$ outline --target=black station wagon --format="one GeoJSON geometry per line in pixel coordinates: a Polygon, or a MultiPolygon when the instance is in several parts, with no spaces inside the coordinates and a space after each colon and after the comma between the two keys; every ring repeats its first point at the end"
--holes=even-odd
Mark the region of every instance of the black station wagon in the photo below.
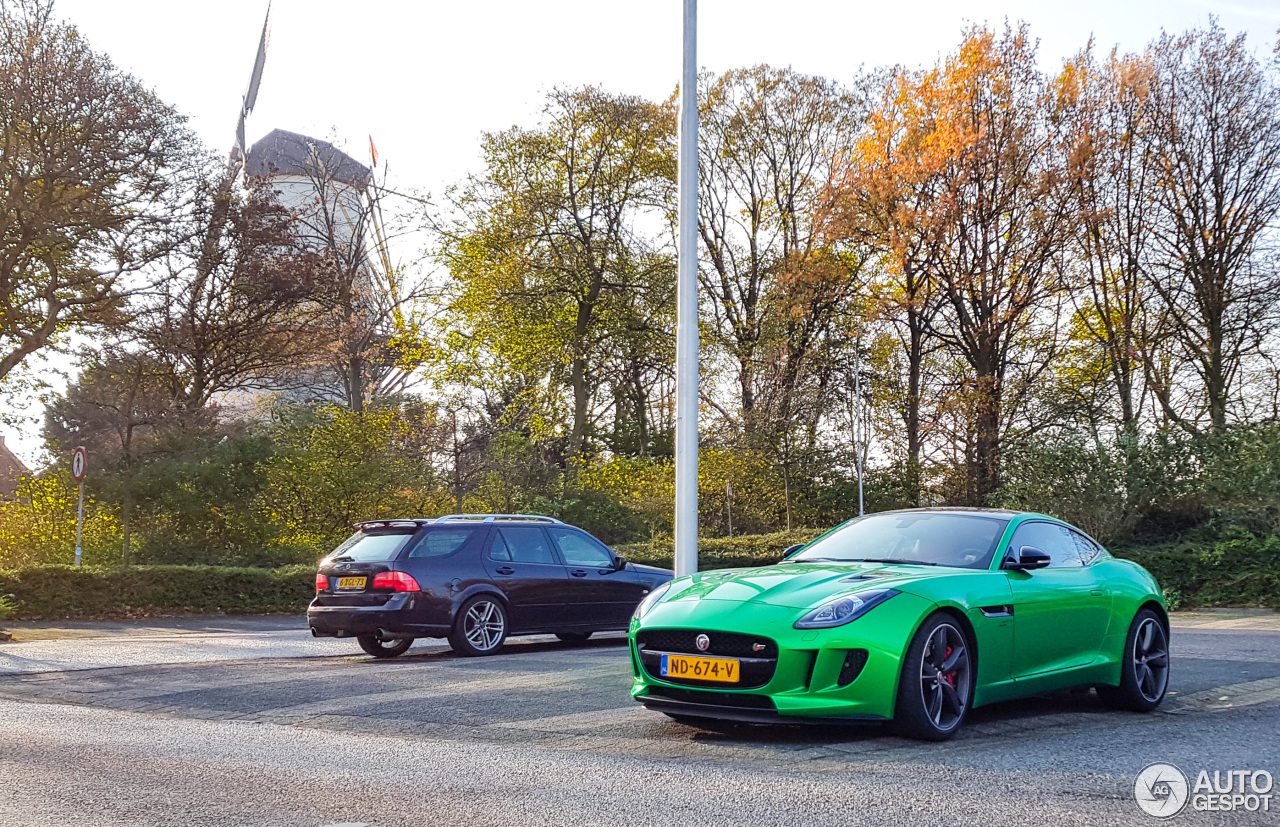
{"type": "Polygon", "coordinates": [[[419,519],[373,521],[357,524],[358,531],[321,561],[316,577],[316,595],[307,613],[313,636],[355,637],[363,650],[377,657],[393,657],[405,652],[418,637],[447,637],[452,648],[461,655],[487,655],[498,651],[508,636],[551,632],[566,642],[583,642],[596,631],[626,630],[635,607],[655,587],[671,579],[672,571],[627,562],[585,531],[547,516],[478,514],[419,519]]]}

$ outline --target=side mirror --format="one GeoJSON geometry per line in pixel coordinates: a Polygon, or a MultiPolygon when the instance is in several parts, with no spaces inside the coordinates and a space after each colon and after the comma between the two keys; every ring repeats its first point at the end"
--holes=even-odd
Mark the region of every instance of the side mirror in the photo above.
{"type": "Polygon", "coordinates": [[[1004,564],[1005,569],[1022,570],[1037,569],[1047,567],[1051,561],[1050,556],[1040,549],[1032,546],[1022,546],[1018,552],[1017,558],[1009,557],[1004,564]]]}
{"type": "Polygon", "coordinates": [[[801,543],[797,543],[785,549],[782,555],[782,560],[788,559],[794,554],[804,547],[805,544],[801,543]]]}
{"type": "Polygon", "coordinates": [[[621,571],[625,570],[627,563],[626,558],[620,555],[615,555],[612,569],[615,571],[621,571]]]}

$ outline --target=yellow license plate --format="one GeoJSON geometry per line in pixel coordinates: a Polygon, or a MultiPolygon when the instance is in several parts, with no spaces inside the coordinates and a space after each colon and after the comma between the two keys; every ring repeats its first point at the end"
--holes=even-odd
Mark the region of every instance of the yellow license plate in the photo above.
{"type": "Polygon", "coordinates": [[[337,589],[355,589],[364,588],[366,583],[367,578],[362,576],[360,577],[338,577],[337,589]]]}
{"type": "Polygon", "coordinates": [[[738,683],[740,674],[739,661],[735,659],[695,657],[662,654],[661,659],[661,676],[668,677],[728,683],[738,683]]]}

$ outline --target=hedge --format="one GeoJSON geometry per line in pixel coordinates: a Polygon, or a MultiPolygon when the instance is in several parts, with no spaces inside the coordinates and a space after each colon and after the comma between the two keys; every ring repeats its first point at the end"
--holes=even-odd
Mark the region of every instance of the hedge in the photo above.
{"type": "Polygon", "coordinates": [[[132,617],[169,614],[303,612],[314,594],[315,565],[296,565],[272,569],[211,566],[138,566],[126,568],[55,565],[35,565],[0,571],[0,595],[14,594],[17,620],[45,620],[79,618],[132,617]]]}
{"type": "MultiPolygon", "coordinates": [[[[761,566],[778,562],[784,550],[794,544],[807,542],[820,534],[817,530],[803,530],[756,535],[745,535],[729,538],[708,538],[699,541],[699,569],[714,569],[761,566]]],[[[668,568],[673,568],[674,550],[672,537],[659,537],[647,543],[616,545],[615,550],[631,562],[668,568]]]]}

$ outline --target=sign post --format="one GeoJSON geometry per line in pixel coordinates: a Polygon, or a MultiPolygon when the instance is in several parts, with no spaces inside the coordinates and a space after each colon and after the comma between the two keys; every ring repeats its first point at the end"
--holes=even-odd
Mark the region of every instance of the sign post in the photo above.
{"type": "Polygon", "coordinates": [[[71,469],[73,478],[78,484],[77,530],[75,552],[75,566],[81,567],[82,551],[83,499],[84,480],[87,470],[87,450],[82,446],[76,448],[73,454],[71,469]]]}

